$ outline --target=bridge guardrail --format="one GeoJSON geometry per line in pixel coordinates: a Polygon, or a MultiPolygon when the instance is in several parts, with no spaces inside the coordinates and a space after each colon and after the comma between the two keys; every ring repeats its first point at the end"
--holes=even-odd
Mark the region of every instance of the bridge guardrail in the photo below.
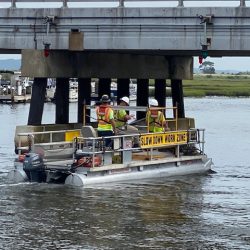
{"type": "MultiPolygon", "coordinates": [[[[47,2],[48,3],[62,3],[62,7],[68,7],[68,3],[96,3],[101,2],[99,3],[108,2],[117,2],[119,3],[118,7],[124,7],[124,3],[127,2],[177,2],[177,7],[184,7],[184,2],[200,2],[200,0],[151,0],[1,0],[2,3],[10,3],[10,7],[15,8],[16,6],[17,8],[16,3],[43,3],[47,2]]],[[[240,7],[244,7],[246,6],[246,2],[250,2],[250,0],[225,0],[219,1],[221,0],[206,0],[206,2],[219,2],[221,3],[234,2],[238,3],[240,7]]],[[[223,5],[224,4],[220,5],[223,6],[223,5]]]]}

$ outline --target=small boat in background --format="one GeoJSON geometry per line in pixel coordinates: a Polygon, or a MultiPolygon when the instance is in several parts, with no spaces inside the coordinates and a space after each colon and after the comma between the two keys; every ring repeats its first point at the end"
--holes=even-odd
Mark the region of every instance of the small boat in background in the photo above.
{"type": "MultiPolygon", "coordinates": [[[[77,79],[73,78],[71,78],[69,84],[69,101],[70,103],[77,102],[78,100],[78,84],[77,79]]],[[[53,102],[55,101],[56,89],[56,83],[55,79],[48,79],[46,91],[46,101],[51,102],[49,101],[53,102]]]]}
{"type": "Polygon", "coordinates": [[[29,102],[31,99],[32,86],[33,82],[29,77],[21,77],[21,72],[12,72],[11,79],[12,80],[8,81],[2,80],[2,76],[1,74],[0,81],[0,103],[22,103],[29,102]]]}

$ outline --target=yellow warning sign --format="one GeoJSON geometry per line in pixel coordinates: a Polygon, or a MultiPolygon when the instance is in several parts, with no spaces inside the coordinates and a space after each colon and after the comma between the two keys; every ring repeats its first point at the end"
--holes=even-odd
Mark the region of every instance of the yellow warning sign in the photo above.
{"type": "Polygon", "coordinates": [[[185,131],[178,131],[174,132],[170,132],[157,134],[149,134],[141,135],[140,138],[140,144],[141,148],[148,148],[165,146],[172,145],[177,145],[186,144],[187,142],[187,132],[185,131]]]}
{"type": "Polygon", "coordinates": [[[76,137],[79,137],[80,135],[80,130],[75,131],[77,130],[73,131],[69,131],[65,132],[65,141],[74,141],[72,140],[76,137]]]}

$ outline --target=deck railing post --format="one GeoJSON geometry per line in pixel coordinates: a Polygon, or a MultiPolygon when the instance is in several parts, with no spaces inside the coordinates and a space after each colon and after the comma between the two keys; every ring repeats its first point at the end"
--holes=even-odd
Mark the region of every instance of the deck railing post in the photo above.
{"type": "Polygon", "coordinates": [[[21,153],[21,137],[22,136],[18,135],[18,155],[22,154],[21,153]]]}
{"type": "Polygon", "coordinates": [[[95,155],[95,140],[93,137],[92,144],[92,168],[96,167],[95,166],[95,161],[94,163],[95,155]]]}
{"type": "Polygon", "coordinates": [[[179,158],[180,156],[180,146],[178,144],[176,147],[176,157],[179,158]]]}
{"type": "Polygon", "coordinates": [[[73,140],[73,163],[75,159],[76,146],[76,142],[77,138],[75,137],[73,140]]]}
{"type": "Polygon", "coordinates": [[[11,8],[16,8],[16,0],[11,0],[11,8]]]}
{"type": "Polygon", "coordinates": [[[124,0],[119,0],[119,7],[124,7],[124,0]]]}
{"type": "Polygon", "coordinates": [[[184,7],[183,0],[178,0],[178,7],[184,7]]]}
{"type": "Polygon", "coordinates": [[[205,132],[206,131],[202,130],[202,153],[204,156],[205,152],[204,154],[205,147],[204,142],[205,144],[205,132]]]}
{"type": "Polygon", "coordinates": [[[246,5],[245,0],[240,0],[240,7],[246,7],[246,5]]]}
{"type": "MultiPolygon", "coordinates": [[[[34,135],[32,134],[28,134],[27,137],[28,144],[28,148],[29,152],[34,152],[34,135]]],[[[20,152],[21,154],[21,151],[20,152]]]]}
{"type": "Polygon", "coordinates": [[[68,0],[63,0],[63,6],[61,7],[66,8],[68,7],[68,2],[67,4],[68,0]]]}
{"type": "Polygon", "coordinates": [[[53,140],[53,136],[52,133],[54,132],[50,132],[50,142],[51,144],[53,140]]]}

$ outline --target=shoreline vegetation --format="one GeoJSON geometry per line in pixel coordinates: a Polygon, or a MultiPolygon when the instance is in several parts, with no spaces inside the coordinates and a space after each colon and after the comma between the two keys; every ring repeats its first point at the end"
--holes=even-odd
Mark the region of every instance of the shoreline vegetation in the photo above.
{"type": "MultiPolygon", "coordinates": [[[[236,74],[194,74],[193,80],[183,80],[183,89],[184,97],[199,97],[214,96],[237,97],[250,97],[250,72],[243,72],[236,74]]],[[[154,96],[154,80],[150,78],[149,83],[149,96],[154,96]]],[[[170,80],[166,80],[166,96],[169,97],[171,96],[171,84],[170,80]]],[[[10,80],[11,74],[5,73],[7,74],[3,74],[2,80],[10,80]]]]}
{"type": "MultiPolygon", "coordinates": [[[[238,97],[250,97],[250,75],[240,75],[218,74],[194,74],[193,80],[183,80],[183,91],[185,97],[198,97],[215,96],[238,97]]],[[[169,79],[167,82],[166,95],[171,97],[171,85],[169,79]]],[[[154,93],[154,88],[150,87],[150,95],[154,93]]],[[[150,80],[150,86],[154,85],[150,80]]]]}

